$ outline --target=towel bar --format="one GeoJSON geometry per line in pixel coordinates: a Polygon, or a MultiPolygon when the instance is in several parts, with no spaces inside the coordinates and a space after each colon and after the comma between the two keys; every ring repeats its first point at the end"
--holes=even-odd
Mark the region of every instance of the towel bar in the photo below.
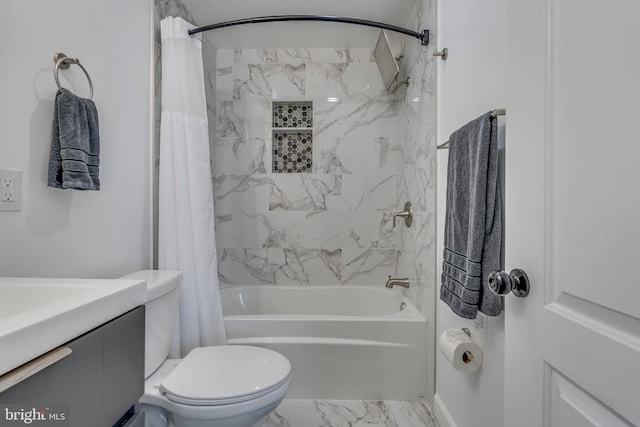
{"type": "Polygon", "coordinates": [[[73,64],[78,65],[86,75],[89,84],[90,92],[89,99],[92,99],[93,93],[93,88],[92,81],[87,70],[84,67],[77,58],[69,58],[63,53],[54,53],[54,60],[55,64],[54,71],[54,77],[57,85],[60,90],[63,89],[59,81],[58,72],[60,68],[64,69],[68,69],[72,63],[73,64]]]}
{"type": "MultiPolygon", "coordinates": [[[[489,116],[493,119],[497,117],[497,116],[501,116],[506,115],[506,109],[495,109],[491,111],[491,116],[489,116]]],[[[449,141],[447,141],[435,147],[438,149],[448,149],[449,147],[449,141]]]]}
{"type": "Polygon", "coordinates": [[[505,115],[506,115],[506,109],[494,109],[491,113],[491,118],[494,118],[498,116],[505,115]]]}

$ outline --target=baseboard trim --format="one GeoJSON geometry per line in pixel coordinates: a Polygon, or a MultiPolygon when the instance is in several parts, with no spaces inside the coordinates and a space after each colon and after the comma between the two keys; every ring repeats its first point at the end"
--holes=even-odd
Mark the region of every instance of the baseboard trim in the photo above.
{"type": "Polygon", "coordinates": [[[434,397],[434,414],[439,423],[441,427],[457,427],[456,423],[437,392],[434,397]]]}

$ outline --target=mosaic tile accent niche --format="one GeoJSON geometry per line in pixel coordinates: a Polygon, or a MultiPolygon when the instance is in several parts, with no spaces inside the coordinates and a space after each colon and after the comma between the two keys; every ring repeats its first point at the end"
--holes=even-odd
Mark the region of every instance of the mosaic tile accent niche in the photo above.
{"type": "Polygon", "coordinates": [[[310,101],[294,102],[296,101],[289,102],[273,101],[273,128],[306,128],[311,129],[313,125],[312,119],[313,115],[312,102],[310,101]]]}
{"type": "Polygon", "coordinates": [[[273,164],[272,173],[311,173],[313,166],[313,136],[312,132],[313,120],[313,111],[312,102],[289,102],[275,101],[273,104],[272,127],[273,164]]]}
{"type": "Polygon", "coordinates": [[[311,132],[273,131],[273,173],[310,173],[312,170],[312,136],[311,132]]]}

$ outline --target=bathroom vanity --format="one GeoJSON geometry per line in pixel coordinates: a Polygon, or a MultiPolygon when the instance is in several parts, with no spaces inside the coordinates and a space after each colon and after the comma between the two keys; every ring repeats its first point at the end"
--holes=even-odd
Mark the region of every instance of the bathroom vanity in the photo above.
{"type": "MultiPolygon", "coordinates": [[[[146,293],[144,281],[119,280],[90,281],[54,279],[0,279],[0,420],[22,412],[37,411],[55,422],[49,425],[110,427],[116,424],[137,402],[144,390],[144,300],[146,293]],[[10,299],[14,300],[12,306],[6,302],[10,299]]],[[[144,418],[134,414],[126,426],[144,426],[144,418]]]]}

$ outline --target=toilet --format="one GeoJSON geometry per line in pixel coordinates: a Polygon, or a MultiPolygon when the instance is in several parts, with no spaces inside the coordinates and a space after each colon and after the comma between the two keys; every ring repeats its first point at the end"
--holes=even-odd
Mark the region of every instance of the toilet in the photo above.
{"type": "Polygon", "coordinates": [[[145,410],[146,427],[253,427],[280,404],[289,388],[291,365],[287,358],[274,351],[258,347],[235,345],[225,345],[195,348],[182,359],[167,359],[173,330],[178,313],[179,289],[182,276],[178,271],[144,270],[122,277],[122,279],[138,279],[147,281],[147,301],[145,305],[145,394],[139,399],[140,407],[145,410]]]}

